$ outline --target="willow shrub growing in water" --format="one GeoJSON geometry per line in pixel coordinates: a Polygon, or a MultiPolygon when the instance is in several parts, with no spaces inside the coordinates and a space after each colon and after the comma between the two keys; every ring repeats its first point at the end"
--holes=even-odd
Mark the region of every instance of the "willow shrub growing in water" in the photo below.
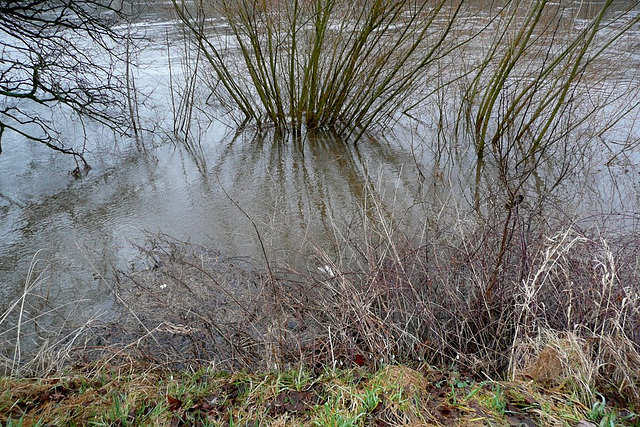
{"type": "MultiPolygon", "coordinates": [[[[638,5],[634,1],[621,10],[616,10],[613,0],[596,3],[577,4],[573,2],[563,4],[542,0],[528,1],[514,0],[506,3],[501,16],[497,16],[497,29],[491,33],[489,45],[471,74],[472,80],[465,94],[465,107],[470,109],[468,119],[478,156],[481,160],[488,146],[495,153],[509,152],[511,145],[520,147],[525,157],[531,156],[536,161],[536,156],[570,136],[571,132],[585,125],[613,102],[624,105],[619,98],[626,93],[618,89],[619,96],[598,96],[590,85],[603,83],[602,76],[620,66],[614,64],[622,59],[618,54],[612,59],[616,41],[636,26],[640,16],[632,10],[638,5]]],[[[624,109],[608,116],[616,120],[629,110],[624,109]]],[[[635,108],[633,101],[629,109],[635,108]]]]}
{"type": "MultiPolygon", "coordinates": [[[[595,4],[588,3],[511,0],[484,3],[438,0],[196,0],[172,0],[173,7],[196,48],[210,67],[202,76],[212,89],[214,99],[230,111],[238,123],[253,122],[260,127],[267,124],[286,130],[331,129],[344,136],[360,132],[375,124],[383,125],[407,110],[420,105],[435,92],[440,99],[453,99],[454,109],[466,113],[462,116],[443,111],[468,130],[480,161],[488,150],[501,154],[514,144],[519,146],[524,156],[539,162],[539,156],[605,108],[605,104],[598,104],[585,114],[576,113],[580,95],[586,95],[590,103],[593,99],[585,82],[585,73],[623,35],[638,23],[638,14],[632,14],[635,2],[622,11],[610,0],[595,4]],[[464,85],[462,96],[452,81],[464,85]]],[[[202,70],[199,64],[194,64],[194,74],[202,70]]]]}
{"type": "Polygon", "coordinates": [[[297,131],[303,129],[330,129],[346,135],[366,129],[372,124],[386,123],[400,107],[406,96],[415,92],[416,85],[424,83],[423,77],[433,63],[446,54],[452,47],[445,42],[461,6],[445,6],[446,0],[420,1],[400,0],[230,0],[185,2],[172,0],[175,10],[218,78],[215,95],[240,113],[241,121],[252,121],[259,125],[272,124],[279,128],[297,131]],[[211,25],[211,17],[223,17],[229,31],[221,35],[219,25],[211,25]]]}

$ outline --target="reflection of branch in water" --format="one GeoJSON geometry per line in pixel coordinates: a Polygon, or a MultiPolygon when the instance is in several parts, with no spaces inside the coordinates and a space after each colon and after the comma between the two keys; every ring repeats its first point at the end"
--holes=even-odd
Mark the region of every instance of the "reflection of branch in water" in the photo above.
{"type": "Polygon", "coordinates": [[[14,200],[8,196],[3,195],[5,194],[0,193],[0,199],[2,199],[7,200],[10,204],[15,205],[21,208],[25,208],[25,206],[21,203],[14,200]]]}
{"type": "Polygon", "coordinates": [[[218,176],[216,176],[219,184],[220,188],[231,203],[238,208],[243,215],[250,221],[255,231],[263,254],[268,272],[273,285],[276,281],[272,271],[268,256],[265,248],[264,243],[256,223],[246,211],[240,206],[238,202],[233,199],[228,193],[222,184],[218,176]]]}

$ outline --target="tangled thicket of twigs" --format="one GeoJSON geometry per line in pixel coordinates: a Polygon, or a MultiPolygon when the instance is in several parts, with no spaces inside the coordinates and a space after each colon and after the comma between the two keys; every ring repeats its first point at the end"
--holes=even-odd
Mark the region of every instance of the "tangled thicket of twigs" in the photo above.
{"type": "Polygon", "coordinates": [[[242,262],[225,260],[207,249],[157,235],[143,251],[151,268],[122,276],[117,288],[124,318],[108,346],[136,353],[158,363],[182,366],[209,364],[226,369],[275,369],[299,365],[314,366],[391,362],[424,362],[457,366],[494,375],[522,375],[572,386],[593,401],[596,388],[639,400],[640,380],[639,328],[640,302],[636,265],[639,243],[630,236],[606,241],[572,227],[552,233],[514,233],[491,294],[487,292],[498,250],[496,227],[475,227],[456,237],[433,236],[429,244],[415,247],[406,236],[393,234],[382,224],[368,223],[364,230],[347,229],[333,255],[318,250],[306,269],[288,267],[259,272],[242,262]],[[552,377],[539,367],[554,369],[552,377]]]}

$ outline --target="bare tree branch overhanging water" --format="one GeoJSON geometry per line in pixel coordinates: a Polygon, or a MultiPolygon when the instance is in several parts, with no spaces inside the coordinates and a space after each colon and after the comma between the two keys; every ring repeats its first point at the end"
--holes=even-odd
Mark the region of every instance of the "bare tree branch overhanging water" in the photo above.
{"type": "Polygon", "coordinates": [[[77,120],[91,119],[122,132],[126,131],[129,122],[126,116],[125,80],[118,62],[125,57],[123,51],[129,47],[127,31],[118,31],[117,25],[126,19],[126,5],[122,2],[92,0],[84,1],[34,0],[28,1],[0,0],[0,154],[4,135],[11,130],[26,139],[43,144],[54,150],[71,155],[88,167],[84,156],[85,146],[76,147],[65,141],[65,135],[54,125],[57,114],[70,114],[77,120]]]}

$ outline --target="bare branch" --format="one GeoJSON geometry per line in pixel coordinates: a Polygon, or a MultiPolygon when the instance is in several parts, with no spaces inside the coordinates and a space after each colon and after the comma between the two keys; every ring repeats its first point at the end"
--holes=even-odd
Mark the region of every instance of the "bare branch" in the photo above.
{"type": "Polygon", "coordinates": [[[72,155],[86,163],[83,154],[84,148],[65,147],[60,135],[55,129],[51,120],[44,117],[43,111],[60,108],[66,113],[71,113],[79,117],[92,119],[122,133],[126,133],[130,125],[126,112],[126,83],[120,64],[126,57],[124,50],[132,43],[125,43],[130,35],[117,29],[114,24],[123,22],[126,18],[124,3],[108,1],[78,1],[38,0],[24,1],[0,0],[0,144],[5,130],[14,132],[29,140],[41,143],[57,151],[72,155]]]}

